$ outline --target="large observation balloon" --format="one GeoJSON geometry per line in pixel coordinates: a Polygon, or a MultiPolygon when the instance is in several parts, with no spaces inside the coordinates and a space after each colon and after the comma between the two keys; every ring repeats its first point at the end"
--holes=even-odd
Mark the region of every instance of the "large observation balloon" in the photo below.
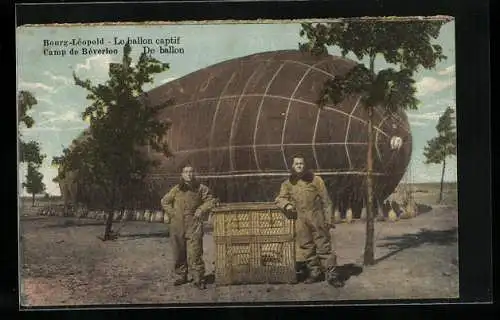
{"type": "MultiPolygon", "coordinates": [[[[325,80],[344,74],[355,65],[354,61],[329,55],[319,57],[293,50],[260,53],[222,62],[197,71],[147,92],[148,102],[156,106],[172,98],[175,104],[163,112],[160,117],[173,123],[166,137],[174,155],[171,159],[147,149],[151,157],[161,160],[161,164],[149,177],[156,195],[151,195],[150,200],[156,206],[160,196],[178,181],[182,166],[189,164],[194,166],[201,180],[208,184],[222,201],[272,201],[279,190],[280,183],[289,175],[292,156],[297,153],[304,155],[308,166],[325,180],[333,201],[343,206],[354,206],[363,202],[366,193],[367,123],[367,114],[359,96],[352,96],[338,105],[328,105],[320,111],[316,103],[325,80]]],[[[405,112],[386,114],[381,107],[377,107],[374,115],[375,135],[374,158],[374,183],[377,199],[382,200],[391,194],[403,176],[409,163],[412,149],[412,138],[405,112]]]]}
{"type": "MultiPolygon", "coordinates": [[[[320,110],[316,103],[325,80],[344,74],[355,65],[354,61],[329,55],[319,57],[293,50],[260,53],[222,62],[197,71],[149,91],[145,96],[145,103],[156,106],[172,98],[174,103],[158,116],[166,121],[171,121],[172,125],[165,138],[175,155],[169,158],[148,148],[143,148],[148,156],[160,161],[160,165],[152,170],[144,187],[135,191],[141,200],[135,205],[148,209],[159,208],[161,197],[178,181],[182,167],[187,164],[194,166],[200,179],[211,187],[218,198],[224,202],[253,201],[272,201],[278,193],[281,182],[288,177],[293,155],[299,153],[303,155],[309,168],[324,178],[332,199],[342,209],[353,208],[358,215],[366,195],[367,113],[358,95],[350,97],[338,105],[328,105],[320,110]]],[[[374,154],[374,188],[377,200],[382,201],[390,195],[403,177],[411,157],[412,139],[406,114],[402,111],[388,115],[380,105],[374,112],[375,139],[374,154]]],[[[84,200],[91,207],[99,206],[99,192],[88,186],[78,186],[78,179],[73,173],[60,183],[65,197],[73,203],[84,200]]]]}

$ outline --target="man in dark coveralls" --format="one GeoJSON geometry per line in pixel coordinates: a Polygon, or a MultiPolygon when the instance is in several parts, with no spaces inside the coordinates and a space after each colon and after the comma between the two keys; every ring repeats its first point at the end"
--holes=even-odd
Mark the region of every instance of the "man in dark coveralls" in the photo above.
{"type": "Polygon", "coordinates": [[[161,200],[161,204],[167,215],[170,225],[170,234],[175,263],[174,268],[176,276],[174,285],[178,286],[188,282],[188,274],[192,277],[194,285],[201,289],[205,288],[205,264],[203,258],[203,224],[204,216],[214,207],[216,199],[212,195],[208,187],[197,180],[194,174],[194,170],[191,165],[187,165],[183,169],[180,183],[173,187],[161,200]]]}
{"type": "Polygon", "coordinates": [[[322,178],[305,168],[305,161],[303,155],[297,155],[293,157],[292,171],[290,177],[282,183],[279,194],[275,200],[277,206],[290,215],[296,215],[296,240],[298,245],[303,252],[306,265],[308,272],[308,277],[304,283],[310,283],[321,281],[327,272],[331,276],[326,278],[332,285],[339,286],[336,279],[335,269],[336,265],[336,255],[331,246],[331,242],[330,229],[333,228],[333,205],[322,178]]]}

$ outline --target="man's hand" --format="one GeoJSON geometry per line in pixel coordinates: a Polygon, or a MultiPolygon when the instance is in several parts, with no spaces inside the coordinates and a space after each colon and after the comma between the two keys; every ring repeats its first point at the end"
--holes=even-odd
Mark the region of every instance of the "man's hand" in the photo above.
{"type": "Polygon", "coordinates": [[[288,219],[297,219],[297,213],[295,208],[292,204],[288,204],[284,207],[285,215],[286,215],[288,219]]]}
{"type": "Polygon", "coordinates": [[[203,213],[201,212],[202,211],[197,209],[194,214],[194,217],[197,219],[202,219],[203,213]]]}
{"type": "Polygon", "coordinates": [[[166,224],[170,224],[171,220],[170,215],[168,214],[164,214],[164,223],[166,224]]]}

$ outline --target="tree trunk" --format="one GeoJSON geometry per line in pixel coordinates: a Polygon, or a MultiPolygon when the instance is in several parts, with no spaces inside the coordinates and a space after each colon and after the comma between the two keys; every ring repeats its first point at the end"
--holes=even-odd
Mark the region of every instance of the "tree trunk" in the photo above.
{"type": "Polygon", "coordinates": [[[32,196],[32,207],[36,206],[35,205],[35,193],[33,193],[32,196]]]}
{"type": "Polygon", "coordinates": [[[108,208],[108,215],[106,220],[104,237],[103,238],[104,241],[110,240],[112,239],[111,235],[112,231],[112,227],[114,211],[115,201],[115,188],[114,184],[111,188],[111,197],[110,204],[108,208]]]}
{"type": "Polygon", "coordinates": [[[367,188],[367,206],[366,208],[367,212],[366,223],[366,234],[364,256],[364,265],[372,265],[375,263],[374,254],[374,219],[373,186],[373,179],[372,175],[373,169],[373,125],[372,127],[373,119],[373,107],[368,107],[368,139],[367,162],[367,169],[366,182],[367,188]]]}
{"type": "Polygon", "coordinates": [[[106,220],[104,237],[104,241],[111,240],[112,236],[111,238],[112,225],[114,212],[113,209],[109,209],[108,212],[108,214],[106,220]]]}
{"type": "Polygon", "coordinates": [[[441,203],[443,198],[443,190],[444,178],[446,163],[446,159],[444,159],[443,162],[442,171],[440,187],[440,191],[439,196],[438,203],[441,203]]]}

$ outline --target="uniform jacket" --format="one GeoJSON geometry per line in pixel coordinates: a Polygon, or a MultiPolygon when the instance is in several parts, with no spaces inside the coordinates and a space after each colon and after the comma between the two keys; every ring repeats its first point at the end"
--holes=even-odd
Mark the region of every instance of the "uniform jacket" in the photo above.
{"type": "Polygon", "coordinates": [[[279,194],[275,200],[276,205],[283,210],[288,204],[292,204],[296,208],[298,219],[302,218],[311,219],[316,221],[320,218],[327,223],[332,223],[332,219],[333,205],[322,178],[307,170],[303,175],[299,176],[293,173],[287,180],[282,183],[279,194]]]}
{"type": "Polygon", "coordinates": [[[205,216],[215,205],[216,200],[212,195],[209,189],[206,185],[202,184],[195,180],[191,184],[187,184],[181,179],[180,183],[172,188],[161,200],[161,205],[171,220],[172,226],[175,226],[181,230],[189,229],[193,221],[193,217],[196,212],[198,212],[205,216]]]}

